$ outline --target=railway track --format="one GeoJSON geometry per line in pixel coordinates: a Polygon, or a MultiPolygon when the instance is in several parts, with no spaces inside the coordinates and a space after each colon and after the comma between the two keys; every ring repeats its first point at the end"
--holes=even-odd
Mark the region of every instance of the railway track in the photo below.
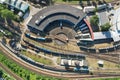
{"type": "Polygon", "coordinates": [[[77,53],[78,54],[83,54],[89,57],[100,59],[101,59],[111,62],[118,64],[120,63],[119,61],[119,57],[115,55],[119,55],[117,54],[112,54],[114,53],[110,54],[112,53],[106,54],[104,54],[100,53],[102,54],[98,53],[93,53],[83,52],[77,51],[67,50],[55,47],[56,46],[52,46],[41,42],[39,42],[39,44],[44,45],[44,46],[53,48],[57,50],[57,49],[60,50],[64,51],[66,55],[68,53],[73,53],[73,54],[77,53]],[[113,55],[114,55],[114,56],[113,57],[113,55]]]}
{"type": "Polygon", "coordinates": [[[19,57],[17,57],[12,53],[10,51],[6,50],[4,46],[1,46],[0,49],[4,54],[6,56],[14,61],[23,67],[30,70],[31,71],[36,72],[34,73],[42,74],[55,77],[62,78],[71,78],[69,79],[73,78],[71,79],[81,78],[79,79],[91,78],[100,77],[98,78],[103,77],[112,77],[110,76],[116,77],[120,76],[120,75],[116,75],[118,74],[114,75],[109,74],[111,75],[107,74],[105,75],[96,73],[95,75],[81,75],[78,73],[72,73],[64,72],[66,73],[62,72],[63,73],[59,72],[56,72],[43,69],[41,69],[32,65],[29,64],[20,59],[17,58],[19,57]]]}
{"type": "Polygon", "coordinates": [[[68,53],[70,52],[71,53],[72,51],[73,55],[75,53],[84,54],[88,56],[88,57],[92,57],[105,60],[116,63],[118,63],[119,58],[118,55],[118,54],[113,53],[115,54],[108,53],[110,54],[106,54],[94,53],[90,53],[77,51],[67,50],[59,48],[57,48],[53,46],[42,43],[40,43],[40,44],[51,47],[55,49],[58,49],[64,51],[68,53]]]}

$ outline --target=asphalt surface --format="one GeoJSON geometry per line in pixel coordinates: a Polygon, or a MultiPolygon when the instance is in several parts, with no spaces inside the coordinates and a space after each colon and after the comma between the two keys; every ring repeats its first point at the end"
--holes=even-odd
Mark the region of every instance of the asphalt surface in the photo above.
{"type": "Polygon", "coordinates": [[[108,15],[107,16],[107,11],[100,11],[102,12],[98,12],[98,14],[100,25],[103,25],[109,22],[108,15]]]}

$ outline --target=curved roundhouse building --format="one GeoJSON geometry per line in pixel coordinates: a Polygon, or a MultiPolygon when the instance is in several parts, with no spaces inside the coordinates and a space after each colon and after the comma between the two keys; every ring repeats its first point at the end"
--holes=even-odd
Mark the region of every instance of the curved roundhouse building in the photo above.
{"type": "Polygon", "coordinates": [[[46,35],[50,33],[50,31],[52,31],[54,29],[55,29],[52,33],[56,33],[54,34],[61,33],[59,32],[62,30],[65,34],[67,35],[71,34],[68,32],[74,33],[75,31],[75,33],[80,31],[82,33],[90,33],[92,39],[94,39],[93,32],[90,25],[86,19],[85,20],[86,15],[87,14],[83,13],[83,11],[77,8],[67,5],[53,5],[55,6],[50,6],[41,10],[36,14],[31,17],[33,18],[29,21],[28,26],[28,28],[30,31],[40,35],[44,35],[42,34],[46,35]],[[57,29],[54,28],[59,28],[59,29],[57,29]],[[72,30],[67,29],[69,28],[72,30]],[[66,29],[64,30],[63,31],[62,29],[66,29]],[[61,29],[61,30],[59,30],[60,28],[61,29]]]}

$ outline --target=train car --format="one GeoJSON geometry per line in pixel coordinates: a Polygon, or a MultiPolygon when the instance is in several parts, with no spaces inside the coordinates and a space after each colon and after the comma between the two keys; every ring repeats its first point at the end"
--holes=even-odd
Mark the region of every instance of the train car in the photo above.
{"type": "Polygon", "coordinates": [[[96,49],[94,48],[90,48],[87,50],[91,53],[96,53],[96,49]]]}
{"type": "Polygon", "coordinates": [[[43,52],[48,53],[53,53],[51,51],[44,48],[42,48],[43,50],[43,52]]]}
{"type": "Polygon", "coordinates": [[[79,42],[77,42],[77,45],[80,46],[87,46],[87,43],[79,42]]]}
{"type": "Polygon", "coordinates": [[[81,70],[80,69],[80,68],[79,68],[76,67],[72,70],[76,72],[81,70]]]}
{"type": "Polygon", "coordinates": [[[99,53],[107,53],[107,49],[105,48],[100,48],[98,49],[99,53]]]}
{"type": "Polygon", "coordinates": [[[57,56],[61,55],[61,53],[55,52],[51,51],[53,52],[51,52],[53,56],[57,56]]]}
{"type": "Polygon", "coordinates": [[[52,42],[52,38],[50,38],[38,37],[32,35],[28,33],[25,33],[25,36],[33,40],[40,42],[52,42]]]}
{"type": "Polygon", "coordinates": [[[36,40],[37,37],[30,34],[29,33],[25,33],[25,36],[31,39],[36,40]]]}
{"type": "Polygon", "coordinates": [[[37,49],[33,50],[37,53],[39,53],[41,51],[37,49]]]}
{"type": "Polygon", "coordinates": [[[24,60],[27,61],[27,58],[24,56],[20,54],[19,57],[24,60]]]}
{"type": "Polygon", "coordinates": [[[74,68],[71,68],[69,67],[65,69],[68,71],[71,72],[75,71],[74,70],[74,68]]]}
{"type": "Polygon", "coordinates": [[[88,48],[86,47],[84,47],[80,46],[80,50],[88,52],[88,48]]]}
{"type": "Polygon", "coordinates": [[[38,38],[36,36],[30,35],[30,37],[31,39],[36,40],[38,38]]]}
{"type": "Polygon", "coordinates": [[[77,42],[78,46],[88,46],[86,47],[93,46],[94,45],[94,41],[90,39],[81,39],[77,42]]]}
{"type": "Polygon", "coordinates": [[[112,52],[115,51],[115,47],[109,47],[107,48],[108,52],[112,52]]]}
{"type": "Polygon", "coordinates": [[[30,34],[29,33],[25,33],[25,36],[30,38],[30,34]]]}
{"type": "Polygon", "coordinates": [[[81,39],[90,38],[90,34],[78,34],[76,35],[75,36],[76,39],[81,39]]]}
{"type": "Polygon", "coordinates": [[[52,42],[52,38],[46,38],[45,42],[52,42]]]}
{"type": "Polygon", "coordinates": [[[82,68],[84,69],[80,69],[80,73],[82,73],[89,74],[89,69],[82,68]]]}
{"type": "Polygon", "coordinates": [[[89,74],[89,69],[87,68],[79,68],[75,67],[73,70],[73,71],[78,72],[80,72],[82,74],[89,74]]]}
{"type": "Polygon", "coordinates": [[[40,37],[36,38],[36,40],[40,42],[42,41],[43,42],[47,41],[46,40],[46,38],[40,37]]]}
{"type": "Polygon", "coordinates": [[[116,44],[118,45],[115,45],[115,48],[116,50],[120,49],[120,44],[116,44]]]}

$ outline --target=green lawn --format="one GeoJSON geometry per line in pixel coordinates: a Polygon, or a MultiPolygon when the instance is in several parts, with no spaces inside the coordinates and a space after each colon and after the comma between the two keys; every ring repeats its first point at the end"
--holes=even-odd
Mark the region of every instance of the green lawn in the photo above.
{"type": "MultiPolygon", "coordinates": [[[[66,2],[63,0],[52,0],[57,4],[68,4],[79,5],[79,0],[72,0],[68,2],[67,0],[66,2]]],[[[111,2],[115,0],[113,0],[104,0],[107,2],[111,2]]],[[[83,3],[86,4],[87,4],[87,0],[83,0],[83,3]]],[[[96,0],[93,0],[94,1],[96,2],[96,0]]],[[[101,0],[101,1],[102,1],[103,0],[101,0]]],[[[91,0],[91,1],[92,1],[92,0],[91,0]]]]}
{"type": "Polygon", "coordinates": [[[48,59],[42,57],[36,54],[28,52],[29,51],[22,50],[24,51],[21,51],[22,54],[38,62],[42,63],[46,65],[54,65],[52,61],[48,59]]]}
{"type": "Polygon", "coordinates": [[[56,4],[79,4],[79,0],[77,1],[78,0],[73,1],[75,0],[68,2],[66,2],[62,0],[54,0],[56,4]]]}

